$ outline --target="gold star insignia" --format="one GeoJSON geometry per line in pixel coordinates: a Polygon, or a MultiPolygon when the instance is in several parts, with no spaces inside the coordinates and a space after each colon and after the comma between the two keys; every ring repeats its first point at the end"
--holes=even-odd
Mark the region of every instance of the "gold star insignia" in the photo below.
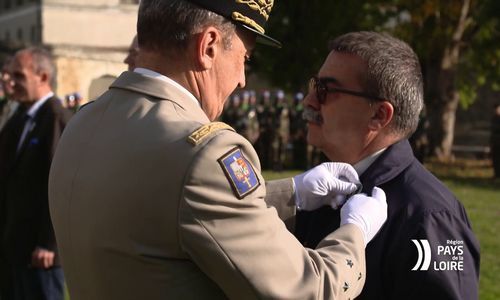
{"type": "Polygon", "coordinates": [[[343,288],[345,293],[349,288],[349,284],[346,282],[345,281],[343,288]]]}
{"type": "Polygon", "coordinates": [[[346,259],[347,265],[351,268],[352,268],[354,264],[353,264],[352,260],[348,259],[346,259]]]}

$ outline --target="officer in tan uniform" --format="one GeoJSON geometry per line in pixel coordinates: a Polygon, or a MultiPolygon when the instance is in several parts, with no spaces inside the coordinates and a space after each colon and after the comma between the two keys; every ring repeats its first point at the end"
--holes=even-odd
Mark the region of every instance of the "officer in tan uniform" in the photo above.
{"type": "Polygon", "coordinates": [[[296,207],[306,210],[333,203],[356,189],[357,185],[340,179],[358,182],[356,173],[346,164],[324,164],[296,177],[266,184],[260,173],[260,162],[250,143],[223,123],[213,122],[220,114],[225,101],[236,86],[245,86],[244,61],[250,55],[256,39],[277,45],[276,41],[264,35],[263,27],[274,1],[232,0],[141,0],[138,21],[139,56],[136,70],[122,74],[100,98],[80,110],[66,129],[52,164],[49,193],[51,213],[71,299],[260,299],[348,299],[358,295],[364,283],[364,248],[386,220],[387,210],[383,191],[375,188],[371,197],[361,194],[353,195],[342,208],[342,226],[324,239],[316,250],[304,248],[286,228],[283,221],[294,215],[296,207]]]}

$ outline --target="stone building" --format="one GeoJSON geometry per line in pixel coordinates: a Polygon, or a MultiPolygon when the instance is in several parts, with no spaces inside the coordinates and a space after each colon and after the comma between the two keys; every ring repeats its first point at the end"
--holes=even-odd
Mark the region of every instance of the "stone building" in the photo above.
{"type": "Polygon", "coordinates": [[[0,0],[0,40],[7,44],[24,45],[43,45],[50,48],[55,58],[58,70],[56,94],[62,97],[70,93],[79,92],[83,98],[83,102],[93,99],[106,90],[112,80],[127,68],[123,62],[129,45],[135,33],[137,13],[139,0],[0,0]]]}

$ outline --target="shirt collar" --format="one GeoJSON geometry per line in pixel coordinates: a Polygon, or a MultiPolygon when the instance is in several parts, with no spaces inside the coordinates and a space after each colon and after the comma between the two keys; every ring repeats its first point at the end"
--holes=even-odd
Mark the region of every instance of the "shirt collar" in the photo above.
{"type": "Polygon", "coordinates": [[[134,71],[136,73],[162,80],[168,83],[173,86],[186,95],[192,100],[199,106],[201,106],[199,101],[194,97],[194,95],[185,88],[178,83],[172,79],[166,76],[146,68],[135,68],[134,71]]]}
{"type": "Polygon", "coordinates": [[[34,118],[36,115],[41,106],[49,99],[54,96],[54,94],[53,92],[49,92],[49,93],[42,97],[38,100],[28,109],[27,113],[26,113],[29,117],[34,118]]]}
{"type": "Polygon", "coordinates": [[[360,177],[377,158],[388,148],[384,148],[366,157],[352,166],[354,167],[360,177]]]}

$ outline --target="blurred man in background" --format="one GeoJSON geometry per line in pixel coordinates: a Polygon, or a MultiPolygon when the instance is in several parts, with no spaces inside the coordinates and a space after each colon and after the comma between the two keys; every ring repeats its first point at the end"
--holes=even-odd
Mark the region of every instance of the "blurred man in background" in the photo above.
{"type": "Polygon", "coordinates": [[[11,56],[4,61],[0,73],[0,89],[4,95],[0,99],[0,133],[7,122],[14,113],[18,107],[19,103],[12,98],[13,92],[13,87],[14,83],[12,79],[10,67],[12,62],[11,56]]]}
{"type": "Polygon", "coordinates": [[[64,283],[63,274],[59,261],[54,233],[49,215],[48,200],[48,180],[50,164],[61,134],[70,116],[69,111],[64,108],[51,90],[56,71],[51,56],[46,50],[39,48],[26,48],[16,53],[11,64],[11,74],[13,82],[13,97],[21,104],[0,134],[0,251],[3,263],[0,271],[4,280],[0,283],[0,293],[3,299],[47,299],[62,300],[64,283]]]}

